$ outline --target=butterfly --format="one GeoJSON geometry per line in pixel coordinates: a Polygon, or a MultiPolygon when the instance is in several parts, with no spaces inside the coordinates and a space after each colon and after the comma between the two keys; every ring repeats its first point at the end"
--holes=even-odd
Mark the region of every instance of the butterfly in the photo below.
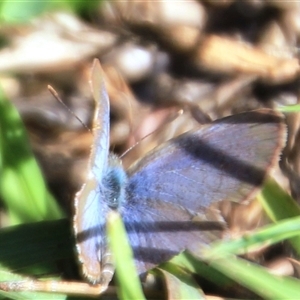
{"type": "Polygon", "coordinates": [[[204,215],[206,210],[212,203],[224,200],[239,201],[249,199],[261,184],[270,168],[277,162],[285,140],[286,130],[281,114],[268,109],[262,109],[230,116],[188,132],[161,145],[149,153],[125,172],[119,158],[113,154],[109,154],[109,102],[99,61],[94,61],[92,75],[92,89],[96,105],[93,130],[94,140],[90,157],[88,179],[76,197],[75,206],[74,228],[77,241],[77,248],[83,274],[91,282],[107,285],[113,274],[113,267],[109,252],[105,229],[106,217],[109,211],[116,210],[121,214],[133,252],[138,273],[142,274],[160,263],[168,260],[183,250],[196,251],[207,242],[199,224],[193,221],[197,215],[204,215]]]}
{"type": "MultiPolygon", "coordinates": [[[[101,293],[106,289],[114,274],[114,266],[106,232],[106,218],[110,211],[118,211],[122,217],[133,252],[137,272],[141,275],[159,264],[168,260],[185,250],[195,253],[210,241],[208,231],[213,230],[222,230],[217,225],[215,229],[206,218],[206,213],[211,204],[225,200],[240,202],[251,198],[262,184],[267,174],[277,161],[284,145],[286,136],[286,128],[282,114],[267,108],[226,117],[187,132],[160,145],[125,171],[119,157],[109,152],[109,134],[110,108],[102,71],[99,61],[95,60],[92,68],[91,85],[96,105],[93,126],[93,142],[89,162],[87,179],[75,198],[74,230],[79,263],[83,274],[91,285],[75,282],[73,286],[75,293],[101,293]]],[[[67,291],[66,285],[59,286],[56,282],[55,291],[67,291]]],[[[31,282],[30,290],[43,290],[38,286],[31,282]]]]}

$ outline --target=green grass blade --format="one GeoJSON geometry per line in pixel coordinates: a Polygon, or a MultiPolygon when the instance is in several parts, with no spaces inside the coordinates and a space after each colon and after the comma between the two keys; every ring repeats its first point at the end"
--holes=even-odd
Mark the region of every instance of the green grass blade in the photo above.
{"type": "MultiPolygon", "coordinates": [[[[293,198],[289,195],[278,185],[274,179],[269,178],[266,182],[260,194],[257,196],[268,216],[272,221],[277,222],[281,220],[299,216],[300,214],[300,208],[293,198]]],[[[300,255],[300,236],[295,236],[289,240],[296,252],[300,255]]]]}
{"type": "Polygon", "coordinates": [[[300,110],[300,105],[298,104],[294,104],[296,105],[279,106],[276,109],[284,113],[288,113],[299,112],[300,110]]]}
{"type": "MultiPolygon", "coordinates": [[[[73,247],[74,243],[68,220],[58,220],[56,221],[49,221],[39,222],[8,227],[0,230],[0,239],[1,243],[0,252],[0,282],[28,281],[28,278],[21,275],[23,273],[37,276],[41,274],[56,274],[61,271],[56,267],[58,262],[65,260],[69,261],[73,256],[73,247]]],[[[56,300],[67,299],[67,295],[32,292],[8,292],[0,291],[0,296],[6,297],[10,299],[51,299],[56,300]]]]}
{"type": "Polygon", "coordinates": [[[27,22],[34,17],[44,12],[51,2],[50,0],[46,1],[46,0],[41,1],[35,0],[27,1],[21,0],[17,1],[13,1],[3,0],[1,4],[1,21],[12,23],[18,23],[27,22]]]}
{"type": "Polygon", "coordinates": [[[184,252],[174,258],[169,262],[175,265],[188,271],[188,272],[197,274],[203,278],[219,286],[230,289],[231,286],[235,285],[235,283],[227,277],[223,275],[223,274],[212,268],[206,263],[205,262],[200,260],[194,256],[187,252],[184,252]]]}
{"type": "Polygon", "coordinates": [[[116,267],[116,274],[119,286],[118,287],[118,292],[121,299],[145,299],[140,282],[139,278],[136,271],[133,259],[133,253],[126,236],[126,231],[120,216],[115,212],[111,212],[107,218],[107,230],[110,248],[113,254],[114,259],[116,267]]]}
{"type": "Polygon", "coordinates": [[[205,296],[201,289],[191,274],[187,272],[175,265],[171,263],[165,263],[159,266],[161,267],[156,269],[156,272],[159,272],[164,278],[165,285],[167,290],[168,299],[205,299],[205,296]]]}
{"type": "Polygon", "coordinates": [[[15,224],[26,223],[43,220],[49,220],[58,219],[63,217],[63,213],[53,197],[48,191],[39,167],[34,157],[29,144],[26,131],[18,113],[14,107],[5,97],[2,90],[0,88],[0,151],[1,171],[0,194],[9,214],[11,224],[15,224]]]}
{"type": "Polygon", "coordinates": [[[0,268],[10,271],[21,271],[25,268],[28,272],[28,268],[40,264],[45,264],[57,262],[58,260],[74,256],[73,255],[73,247],[74,243],[72,233],[70,229],[71,226],[67,220],[59,220],[55,221],[47,221],[13,226],[1,229],[0,234],[1,247],[0,248],[0,268]]]}
{"type": "Polygon", "coordinates": [[[265,183],[261,191],[257,197],[262,205],[268,216],[274,223],[280,220],[298,216],[300,215],[300,209],[299,205],[295,202],[293,198],[283,190],[273,178],[268,178],[265,183]]]}
{"type": "Polygon", "coordinates": [[[258,265],[256,265],[245,260],[232,256],[225,256],[225,257],[208,261],[211,266],[237,282],[251,290],[265,299],[300,299],[300,281],[294,278],[288,277],[283,277],[270,274],[266,269],[258,265]]]}
{"type": "Polygon", "coordinates": [[[227,255],[237,254],[239,255],[244,254],[251,251],[255,251],[260,249],[274,244],[286,239],[289,239],[300,235],[300,217],[297,217],[286,220],[280,222],[276,224],[272,224],[264,227],[251,234],[246,234],[242,237],[234,240],[217,242],[211,245],[211,248],[202,250],[202,253],[205,259],[212,259],[226,256],[227,255]]]}

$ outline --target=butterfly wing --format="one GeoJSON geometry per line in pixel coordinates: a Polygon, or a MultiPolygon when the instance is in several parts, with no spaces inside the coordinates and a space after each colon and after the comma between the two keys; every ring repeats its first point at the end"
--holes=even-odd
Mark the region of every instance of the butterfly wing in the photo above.
{"type": "Polygon", "coordinates": [[[196,253],[202,247],[206,245],[214,239],[217,232],[223,229],[223,223],[215,222],[208,222],[203,214],[199,216],[175,204],[158,201],[154,203],[146,203],[133,206],[126,206],[121,212],[124,224],[128,235],[129,241],[134,253],[134,257],[138,273],[141,274],[161,263],[167,261],[182,251],[186,249],[196,253]]]}
{"type": "MultiPolygon", "coordinates": [[[[82,269],[83,273],[91,283],[103,281],[103,264],[105,260],[102,258],[106,255],[105,226],[105,218],[109,208],[104,200],[104,189],[101,183],[104,176],[107,170],[109,147],[109,99],[105,88],[102,70],[100,66],[99,61],[95,60],[92,70],[91,85],[95,101],[95,111],[93,129],[93,134],[94,138],[90,158],[88,170],[88,177],[86,182],[76,196],[75,201],[74,229],[76,236],[78,255],[79,253],[79,260],[82,265],[82,269]]],[[[111,276],[106,280],[105,284],[110,281],[111,276]]]]}
{"type": "Polygon", "coordinates": [[[167,142],[150,153],[128,171],[129,181],[127,188],[128,202],[124,208],[122,214],[135,255],[138,268],[140,272],[164,260],[185,249],[193,250],[205,242],[204,235],[195,229],[195,222],[191,222],[196,213],[203,213],[205,209],[214,202],[225,200],[240,201],[249,198],[262,183],[268,171],[278,159],[285,140],[286,131],[282,115],[267,109],[239,114],[219,120],[194,131],[188,132],[167,142]],[[172,224],[175,222],[179,230],[175,231],[162,224],[172,224]]]}
{"type": "Polygon", "coordinates": [[[254,190],[261,185],[269,169],[277,162],[285,140],[286,130],[282,115],[271,110],[261,109],[224,118],[204,126],[197,130],[188,132],[160,146],[128,170],[129,181],[128,188],[128,199],[133,202],[159,200],[174,203],[192,210],[197,211],[209,206],[211,203],[227,199],[234,201],[246,200],[254,190]]]}

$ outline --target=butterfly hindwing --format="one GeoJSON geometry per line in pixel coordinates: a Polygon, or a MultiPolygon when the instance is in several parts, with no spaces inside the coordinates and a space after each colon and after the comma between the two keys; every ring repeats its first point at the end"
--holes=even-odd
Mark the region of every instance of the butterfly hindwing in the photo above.
{"type": "Polygon", "coordinates": [[[161,263],[167,261],[184,250],[189,250],[196,253],[204,246],[211,242],[214,237],[214,230],[219,230],[223,229],[223,224],[218,222],[207,222],[205,216],[201,214],[197,216],[186,209],[175,204],[163,202],[158,200],[151,203],[151,205],[147,205],[141,203],[134,206],[129,205],[120,211],[126,228],[129,241],[134,253],[134,257],[138,273],[141,274],[161,263]]]}

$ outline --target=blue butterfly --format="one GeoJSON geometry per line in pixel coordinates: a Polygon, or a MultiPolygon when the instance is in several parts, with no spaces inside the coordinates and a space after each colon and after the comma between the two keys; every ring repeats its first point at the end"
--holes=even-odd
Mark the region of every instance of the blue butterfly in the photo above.
{"type": "Polygon", "coordinates": [[[93,130],[94,140],[90,157],[88,178],[76,197],[75,206],[74,226],[77,242],[77,248],[83,273],[91,283],[101,283],[104,287],[108,285],[113,275],[114,268],[108,246],[105,228],[106,217],[109,211],[116,210],[121,214],[133,252],[138,273],[142,274],[160,263],[168,260],[183,250],[188,250],[194,253],[209,242],[208,235],[203,232],[212,229],[205,220],[205,212],[212,203],[227,200],[239,202],[251,198],[263,182],[266,175],[278,160],[286,138],[286,129],[282,115],[269,109],[263,109],[239,114],[221,119],[188,132],[166,142],[149,153],[125,172],[118,157],[109,153],[109,99],[105,88],[102,71],[99,62],[95,61],[93,66],[91,83],[96,105],[93,130]],[[195,221],[198,216],[203,222],[195,221]]]}

